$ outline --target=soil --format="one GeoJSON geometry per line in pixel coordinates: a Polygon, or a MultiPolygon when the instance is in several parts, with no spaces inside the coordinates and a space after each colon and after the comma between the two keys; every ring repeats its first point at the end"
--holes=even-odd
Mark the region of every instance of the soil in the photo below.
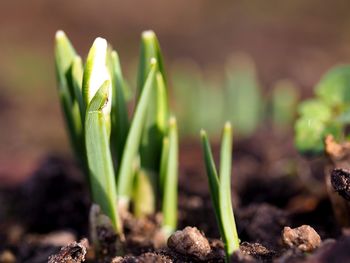
{"type": "MultiPolygon", "coordinates": [[[[88,262],[224,262],[223,244],[220,240],[211,203],[199,145],[191,141],[181,146],[179,192],[179,231],[167,240],[160,235],[159,228],[160,217],[158,215],[140,220],[128,215],[124,218],[125,245],[124,249],[125,257],[117,256],[120,251],[107,252],[104,259],[96,260],[94,250],[88,246],[86,240],[76,241],[89,237],[88,226],[90,203],[88,192],[83,175],[74,162],[58,156],[50,156],[43,160],[28,181],[17,187],[0,189],[0,262],[47,262],[51,255],[50,262],[82,262],[83,257],[88,262]]],[[[325,171],[329,163],[324,159],[303,159],[293,150],[291,136],[282,136],[262,129],[261,132],[249,139],[237,141],[234,145],[232,195],[236,222],[241,243],[240,251],[231,258],[233,262],[349,262],[350,231],[337,225],[325,184],[325,171]]],[[[104,237],[107,245],[117,238],[101,228],[98,233],[104,237]]],[[[348,174],[346,170],[335,170],[344,176],[347,181],[348,174]]],[[[218,157],[218,147],[214,146],[214,155],[218,157]]],[[[343,188],[336,190],[344,196],[343,188]]]]}

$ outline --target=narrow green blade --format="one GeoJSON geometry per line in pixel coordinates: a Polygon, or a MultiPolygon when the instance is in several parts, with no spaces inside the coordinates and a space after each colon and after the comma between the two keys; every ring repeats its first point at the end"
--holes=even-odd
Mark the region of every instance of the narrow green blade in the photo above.
{"type": "Polygon", "coordinates": [[[156,196],[154,196],[152,183],[149,179],[148,176],[143,169],[139,169],[136,171],[133,190],[133,206],[134,216],[137,218],[141,218],[145,215],[154,213],[155,208],[155,200],[156,196]]]}
{"type": "Polygon", "coordinates": [[[73,61],[72,64],[71,68],[72,88],[73,86],[74,97],[78,104],[81,117],[83,121],[85,117],[85,112],[84,108],[82,92],[83,69],[83,65],[82,60],[80,56],[76,56],[73,61]]]}
{"type": "Polygon", "coordinates": [[[129,123],[127,106],[124,91],[124,81],[119,60],[119,57],[116,51],[112,51],[111,55],[112,65],[112,87],[113,91],[111,118],[112,132],[111,137],[112,149],[115,149],[116,154],[118,163],[120,163],[129,128],[129,123]]]}
{"type": "Polygon", "coordinates": [[[178,134],[176,121],[175,117],[171,117],[169,121],[169,142],[168,149],[169,153],[167,159],[166,172],[164,176],[163,195],[162,207],[163,221],[163,228],[167,234],[171,234],[176,229],[177,225],[177,204],[178,182],[178,134]]]}
{"type": "Polygon", "coordinates": [[[222,140],[221,147],[220,175],[219,184],[219,195],[220,217],[222,222],[223,230],[223,235],[225,250],[228,258],[233,254],[233,252],[239,249],[239,241],[232,207],[231,196],[231,176],[232,154],[232,132],[231,125],[228,121],[224,127],[222,140]]]}
{"type": "Polygon", "coordinates": [[[160,164],[160,170],[159,185],[161,192],[162,196],[164,193],[164,183],[166,176],[167,172],[167,168],[169,155],[169,137],[167,136],[163,138],[162,151],[161,159],[160,164]]]}
{"type": "MultiPolygon", "coordinates": [[[[165,133],[168,117],[168,110],[167,93],[165,79],[165,74],[163,64],[163,60],[160,49],[158,40],[153,31],[146,31],[142,33],[140,59],[138,78],[138,87],[137,91],[139,95],[143,88],[145,80],[150,68],[148,61],[153,57],[157,59],[157,71],[156,82],[153,84],[156,86],[152,91],[145,127],[145,131],[142,136],[140,152],[141,160],[141,166],[150,171],[149,174],[150,177],[155,177],[159,172],[159,163],[161,154],[162,140],[165,133]]],[[[157,189],[155,185],[153,189],[157,189]]],[[[155,181],[153,178],[149,179],[155,181]]]]}
{"type": "Polygon", "coordinates": [[[79,105],[74,93],[73,83],[73,79],[76,80],[76,76],[72,74],[72,66],[77,56],[76,52],[71,43],[63,31],[57,31],[55,38],[55,58],[56,72],[58,83],[58,90],[62,108],[67,127],[70,140],[73,149],[78,160],[81,160],[84,153],[82,130],[83,125],[79,109],[79,105]]]}
{"type": "Polygon", "coordinates": [[[144,31],[141,38],[140,57],[138,74],[137,89],[139,96],[143,88],[149,72],[150,68],[149,61],[153,58],[157,59],[157,64],[158,69],[163,76],[165,82],[166,80],[163,63],[163,59],[161,53],[159,42],[154,32],[150,30],[148,31],[144,31]]]}
{"type": "Polygon", "coordinates": [[[157,84],[157,113],[156,120],[157,126],[159,130],[162,134],[163,136],[167,131],[167,124],[169,112],[168,98],[167,93],[167,89],[166,84],[164,79],[164,75],[159,72],[158,71],[156,76],[157,84]]]}
{"type": "Polygon", "coordinates": [[[119,234],[121,231],[121,223],[118,217],[116,185],[112,159],[110,151],[109,140],[106,121],[104,114],[102,112],[110,96],[109,91],[110,84],[107,79],[98,90],[88,106],[85,125],[85,139],[87,156],[90,175],[90,180],[91,184],[93,201],[99,205],[104,213],[110,218],[113,225],[119,234]]]}
{"type": "Polygon", "coordinates": [[[203,130],[202,129],[200,133],[201,137],[203,156],[204,160],[207,174],[209,185],[212,201],[216,217],[221,235],[222,235],[223,231],[223,229],[220,216],[221,216],[220,212],[219,201],[219,180],[216,169],[214,160],[212,155],[212,151],[208,140],[207,133],[203,130]]]}
{"type": "Polygon", "coordinates": [[[56,72],[60,90],[61,89],[68,89],[67,84],[66,75],[71,65],[77,54],[73,46],[66,35],[63,31],[58,31],[56,32],[55,41],[55,56],[56,72]]]}
{"type": "Polygon", "coordinates": [[[131,172],[134,159],[137,155],[141,140],[142,133],[146,118],[148,105],[149,105],[152,92],[154,85],[156,74],[156,60],[152,58],[151,65],[151,69],[147,79],[135,111],[134,115],[129,131],[125,145],[120,166],[118,177],[118,194],[120,197],[120,202],[128,204],[131,196],[133,179],[133,175],[131,172]]]}

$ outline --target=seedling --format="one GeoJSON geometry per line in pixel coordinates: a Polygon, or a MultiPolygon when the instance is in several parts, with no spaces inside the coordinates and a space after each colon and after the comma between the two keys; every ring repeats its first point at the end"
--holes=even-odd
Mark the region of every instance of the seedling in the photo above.
{"type": "Polygon", "coordinates": [[[218,176],[212,153],[206,132],[202,129],[201,134],[201,138],[203,150],[203,155],[207,172],[207,173],[212,201],[220,233],[224,243],[224,247],[226,255],[226,262],[230,262],[230,258],[234,252],[239,249],[239,240],[232,208],[231,195],[231,176],[232,154],[232,132],[231,125],[228,121],[224,127],[222,138],[221,147],[220,176],[218,176]]]}
{"type": "Polygon", "coordinates": [[[336,140],[344,140],[347,136],[346,127],[350,122],[350,94],[349,90],[350,86],[350,66],[339,66],[332,69],[320,80],[315,89],[316,96],[313,98],[305,101],[298,106],[299,117],[295,125],[295,143],[297,148],[301,153],[308,154],[322,154],[324,150],[324,140],[327,135],[333,135],[336,140]]]}
{"type": "Polygon", "coordinates": [[[141,216],[155,212],[157,193],[161,193],[164,232],[168,234],[176,229],[177,219],[177,189],[178,143],[176,123],[174,116],[168,121],[167,85],[163,67],[163,61],[157,38],[152,31],[146,31],[142,36],[140,66],[138,82],[138,91],[136,107],[130,123],[126,103],[125,84],[117,52],[112,49],[105,39],[96,38],[89,52],[84,69],[81,60],[76,53],[71,43],[63,32],[59,31],[56,35],[56,65],[60,98],[73,148],[77,157],[81,160],[86,169],[93,202],[99,206],[103,214],[108,217],[116,233],[122,235],[122,224],[119,211],[129,208],[130,201],[134,201],[135,215],[141,216]]]}

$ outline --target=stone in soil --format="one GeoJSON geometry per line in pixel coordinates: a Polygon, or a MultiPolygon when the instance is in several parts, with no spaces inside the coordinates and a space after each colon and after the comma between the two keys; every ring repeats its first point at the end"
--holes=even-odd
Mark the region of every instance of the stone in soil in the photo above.
{"type": "Polygon", "coordinates": [[[211,248],[209,242],[199,230],[195,227],[187,227],[181,231],[177,231],[170,236],[168,240],[168,247],[183,255],[193,256],[201,260],[205,260],[211,252],[211,248]]]}
{"type": "Polygon", "coordinates": [[[317,232],[310,226],[308,225],[303,225],[301,226],[293,229],[289,227],[284,227],[282,234],[282,239],[285,245],[286,244],[288,247],[293,248],[297,248],[302,251],[305,252],[311,252],[320,246],[321,242],[321,239],[317,232]]]}

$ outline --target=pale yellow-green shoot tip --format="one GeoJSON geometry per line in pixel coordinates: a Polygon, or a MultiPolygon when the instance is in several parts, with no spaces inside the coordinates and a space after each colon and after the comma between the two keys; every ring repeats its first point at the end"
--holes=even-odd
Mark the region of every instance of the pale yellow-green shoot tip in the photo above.
{"type": "Polygon", "coordinates": [[[228,121],[227,121],[224,126],[224,130],[226,131],[227,130],[231,130],[232,127],[230,122],[228,121]]]}
{"type": "Polygon", "coordinates": [[[63,30],[58,30],[55,35],[56,40],[57,39],[60,39],[66,37],[66,36],[63,30]]]}
{"type": "Polygon", "coordinates": [[[107,49],[107,43],[106,39],[99,37],[97,37],[94,41],[93,46],[97,49],[99,49],[103,50],[107,49]]]}
{"type": "Polygon", "coordinates": [[[147,30],[142,33],[142,38],[146,39],[150,39],[154,37],[155,35],[154,31],[150,30],[147,30]]]}
{"type": "Polygon", "coordinates": [[[169,118],[169,126],[175,126],[176,124],[176,118],[173,116],[169,118]]]}
{"type": "Polygon", "coordinates": [[[200,130],[200,136],[203,137],[201,138],[206,137],[206,131],[203,129],[200,130]]]}
{"type": "Polygon", "coordinates": [[[157,59],[153,57],[150,59],[150,63],[152,67],[153,66],[157,64],[157,59]]]}

